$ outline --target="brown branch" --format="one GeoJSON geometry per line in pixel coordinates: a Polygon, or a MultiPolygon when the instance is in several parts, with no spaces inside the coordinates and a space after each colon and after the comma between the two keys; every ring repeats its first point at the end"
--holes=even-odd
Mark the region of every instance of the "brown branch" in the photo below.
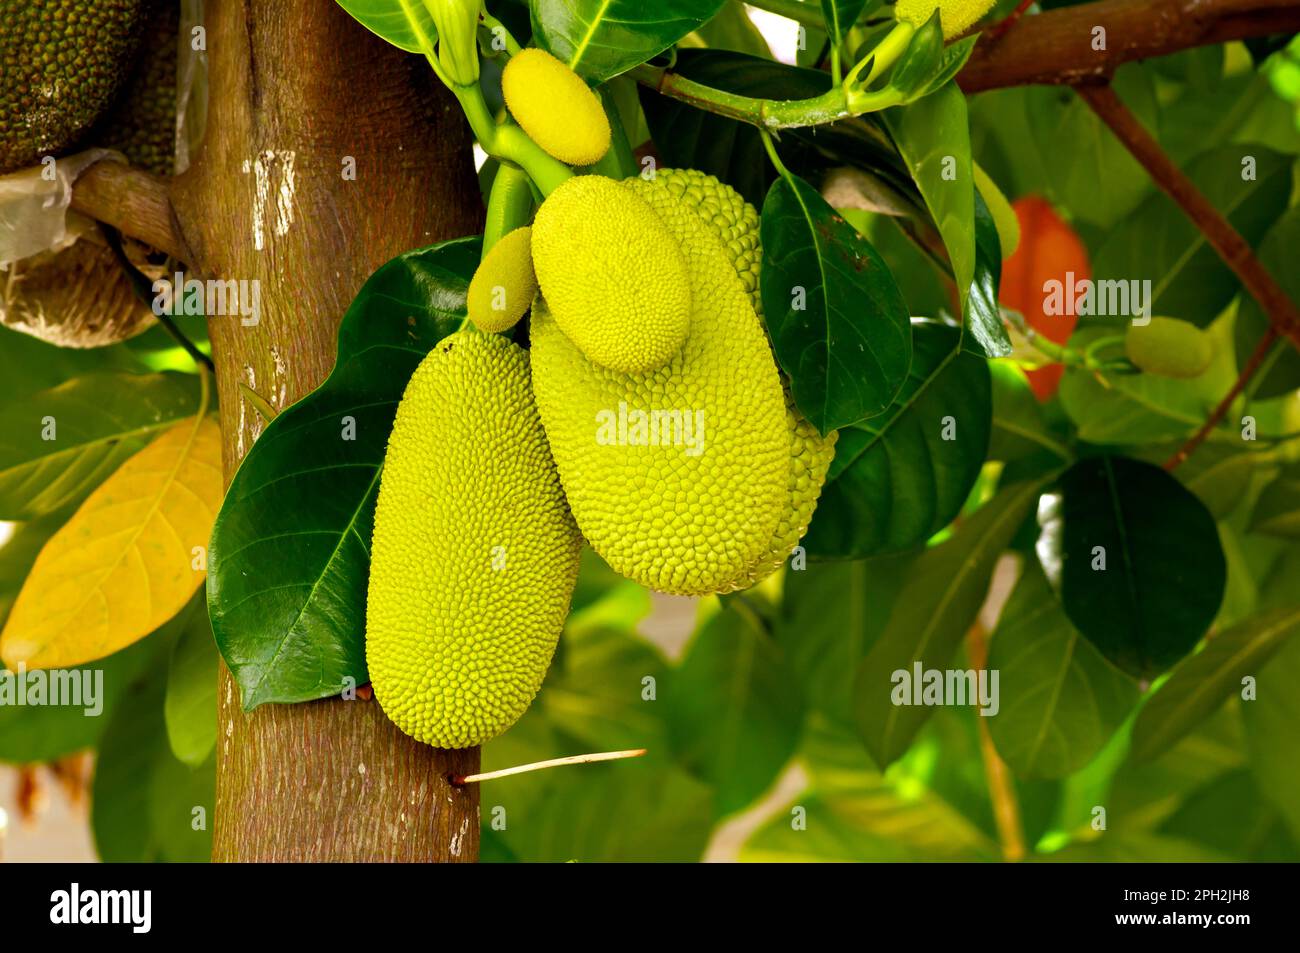
{"type": "Polygon", "coordinates": [[[1165,462],[1164,467],[1167,471],[1172,471],[1184,462],[1203,443],[1226,416],[1232,405],[1264,362],[1269,352],[1278,339],[1279,335],[1276,327],[1270,327],[1261,339],[1231,388],[1197,431],[1178,451],[1165,462]]]}
{"type": "Polygon", "coordinates": [[[1263,309],[1273,327],[1300,349],[1300,312],[1289,296],[1262,264],[1248,243],[1170,158],[1109,85],[1079,87],[1077,91],[1146,170],[1157,185],[1175,201],[1263,309]]]}
{"type": "Polygon", "coordinates": [[[1027,84],[1077,84],[1105,80],[1123,63],[1169,54],[1188,48],[1274,34],[1300,32],[1300,5],[1294,0],[1103,0],[1022,17],[997,37],[988,30],[957,78],[966,93],[1027,84]],[[1105,50],[1093,49],[1094,29],[1105,28],[1105,50]]]}
{"type": "Polygon", "coordinates": [[[75,210],[113,227],[122,233],[187,263],[192,263],[193,258],[175,216],[166,180],[118,162],[106,160],[97,163],[84,171],[74,184],[71,207],[75,210]]]}

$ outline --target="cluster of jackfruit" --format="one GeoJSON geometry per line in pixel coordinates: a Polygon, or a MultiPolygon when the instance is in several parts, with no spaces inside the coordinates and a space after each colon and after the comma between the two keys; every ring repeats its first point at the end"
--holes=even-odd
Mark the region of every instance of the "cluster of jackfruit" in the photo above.
{"type": "MultiPolygon", "coordinates": [[[[760,316],[758,283],[761,260],[758,212],[728,185],[694,170],[661,170],[650,179],[578,175],[548,195],[531,223],[498,239],[487,251],[467,291],[468,327],[440,343],[415,373],[400,404],[385,463],[375,521],[367,626],[367,656],[376,697],[395,723],[417,739],[445,748],[478,744],[502,732],[520,716],[540,686],[559,635],[575,579],[578,550],[584,540],[615,570],[655,591],[691,595],[725,593],[754,585],[781,568],[808,527],[834,453],[835,434],[821,435],[798,411],[785,388],[760,316]],[[500,335],[530,312],[528,351],[500,335]]],[[[505,69],[507,106],[536,142],[572,162],[596,160],[608,145],[608,124],[574,130],[574,117],[604,111],[578,77],[559,85],[568,105],[561,114],[573,141],[555,127],[540,129],[539,86],[520,77],[564,67],[546,54],[528,50],[505,69]]]]}

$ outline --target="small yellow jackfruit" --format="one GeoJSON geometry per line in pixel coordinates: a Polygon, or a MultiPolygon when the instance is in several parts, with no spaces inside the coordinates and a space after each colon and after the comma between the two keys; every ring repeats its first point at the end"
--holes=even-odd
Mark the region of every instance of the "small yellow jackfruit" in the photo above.
{"type": "MultiPolygon", "coordinates": [[[[786,390],[786,420],[790,443],[787,503],[767,551],[720,591],[732,591],[751,587],[781,567],[808,528],[833,457],[837,434],[833,431],[823,437],[800,413],[786,390]]],[[[652,181],[690,208],[723,245],[757,312],[761,314],[759,287],[762,254],[758,213],[737,191],[714,177],[697,170],[659,169],[652,181]]]]}
{"type": "Polygon", "coordinates": [[[601,102],[585,81],[564,63],[543,50],[530,47],[511,57],[502,74],[502,91],[507,106],[512,116],[535,143],[552,156],[571,165],[593,165],[604,156],[611,144],[611,129],[601,102]]]}
{"type": "Polygon", "coordinates": [[[439,748],[475,746],[505,731],[523,714],[541,685],[556,646],[576,579],[581,541],[568,510],[531,392],[528,354],[509,340],[469,329],[444,338],[415,370],[399,405],[386,456],[375,516],[367,610],[366,657],[376,697],[388,717],[406,734],[439,748]]]}
{"type": "Polygon", "coordinates": [[[983,17],[995,4],[996,0],[898,0],[895,6],[895,16],[897,20],[907,22],[917,27],[924,25],[937,8],[940,12],[941,25],[945,39],[961,34],[983,17]]]}
{"type": "Polygon", "coordinates": [[[767,551],[786,505],[790,447],[780,377],[760,323],[722,245],[688,206],[666,190],[649,187],[642,192],[687,258],[692,306],[689,335],[679,353],[663,368],[643,374],[622,374],[594,365],[559,328],[546,302],[534,306],[531,328],[533,381],[539,409],[575,519],[590,544],[615,570],[652,589],[676,594],[706,594],[724,589],[767,551]]]}
{"type": "Polygon", "coordinates": [[[474,273],[467,292],[467,309],[469,317],[480,330],[489,333],[498,333],[513,327],[530,307],[539,287],[533,268],[531,250],[531,227],[521,227],[510,232],[495,243],[474,273]]]}
{"type": "Polygon", "coordinates": [[[973,163],[974,181],[991,215],[1000,241],[1002,259],[1010,257],[1019,245],[1020,233],[1019,221],[1012,207],[996,184],[978,164],[973,163]]]}
{"type": "Polygon", "coordinates": [[[1131,324],[1125,336],[1125,352],[1132,363],[1145,372],[1168,378],[1195,378],[1206,370],[1213,359],[1213,348],[1210,336],[1194,325],[1177,319],[1153,317],[1147,325],[1131,324]]]}
{"type": "Polygon", "coordinates": [[[669,230],[646,202],[616,181],[596,175],[570,178],[542,203],[533,225],[532,253],[538,281],[551,316],[582,354],[597,365],[623,373],[640,373],[665,366],[681,349],[689,330],[692,288],[685,257],[669,230]]]}

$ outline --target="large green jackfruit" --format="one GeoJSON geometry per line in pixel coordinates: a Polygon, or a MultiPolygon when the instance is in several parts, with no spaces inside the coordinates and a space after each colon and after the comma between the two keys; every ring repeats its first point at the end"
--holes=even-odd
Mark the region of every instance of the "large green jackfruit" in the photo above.
{"type": "Polygon", "coordinates": [[[442,340],[415,371],[399,405],[385,460],[374,525],[367,611],[366,656],[375,694],[385,713],[402,731],[423,742],[442,748],[473,747],[503,732],[522,715],[538,691],[551,660],[575,584],[581,541],[568,510],[531,392],[528,353],[505,338],[468,329],[442,340]]]}
{"type": "MultiPolygon", "coordinates": [[[[824,436],[800,414],[788,390],[785,394],[787,428],[790,441],[787,503],[767,551],[757,561],[725,586],[725,591],[749,588],[780,568],[807,531],[834,454],[837,433],[833,431],[824,436]]],[[[758,212],[734,189],[710,175],[696,170],[659,170],[652,181],[690,207],[722,243],[757,312],[761,314],[759,280],[762,254],[758,212]]]]}
{"type": "Polygon", "coordinates": [[[144,0],[0,0],[0,133],[0,174],[33,165],[44,155],[57,154],[73,144],[108,109],[129,71],[145,14],[144,0]]]}
{"type": "Polygon", "coordinates": [[[672,235],[648,204],[620,183],[600,175],[572,177],[556,189],[541,205],[533,226],[532,254],[538,282],[553,319],[585,357],[601,367],[624,373],[639,373],[663,367],[680,350],[687,335],[691,314],[691,287],[686,260],[672,235]]]}
{"type": "MultiPolygon", "coordinates": [[[[622,187],[638,190],[686,256],[692,301],[689,330],[682,348],[663,368],[640,374],[621,374],[590,362],[561,330],[542,299],[534,305],[531,329],[534,392],[572,511],[587,540],[614,570],[652,589],[695,596],[724,590],[767,552],[786,506],[790,448],[780,377],[761,326],[725,249],[690,206],[667,190],[633,182],[622,187]]],[[[603,221],[596,217],[585,224],[590,239],[600,239],[603,221]]]]}

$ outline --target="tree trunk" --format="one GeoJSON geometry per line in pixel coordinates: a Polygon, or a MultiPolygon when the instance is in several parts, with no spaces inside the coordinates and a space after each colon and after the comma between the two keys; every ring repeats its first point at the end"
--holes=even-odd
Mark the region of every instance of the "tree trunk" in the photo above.
{"type": "MultiPolygon", "coordinates": [[[[214,1],[205,15],[211,79],[205,141],[195,165],[172,185],[171,195],[192,271],[207,276],[260,282],[261,323],[246,328],[237,317],[210,317],[228,482],[262,428],[262,420],[238,389],[242,382],[282,409],[317,386],[334,364],[337,324],[362,283],[381,264],[405,250],[480,230],[482,213],[465,122],[422,58],[403,53],[370,34],[333,3],[314,0],[214,1]],[[348,156],[355,160],[355,180],[343,177],[348,156]]],[[[396,730],[372,701],[266,705],[246,715],[231,675],[223,668],[220,677],[218,771],[214,858],[221,861],[296,860],[474,861],[479,847],[478,797],[475,786],[452,788],[447,776],[476,770],[479,750],[441,751],[416,743],[396,730]]]]}

